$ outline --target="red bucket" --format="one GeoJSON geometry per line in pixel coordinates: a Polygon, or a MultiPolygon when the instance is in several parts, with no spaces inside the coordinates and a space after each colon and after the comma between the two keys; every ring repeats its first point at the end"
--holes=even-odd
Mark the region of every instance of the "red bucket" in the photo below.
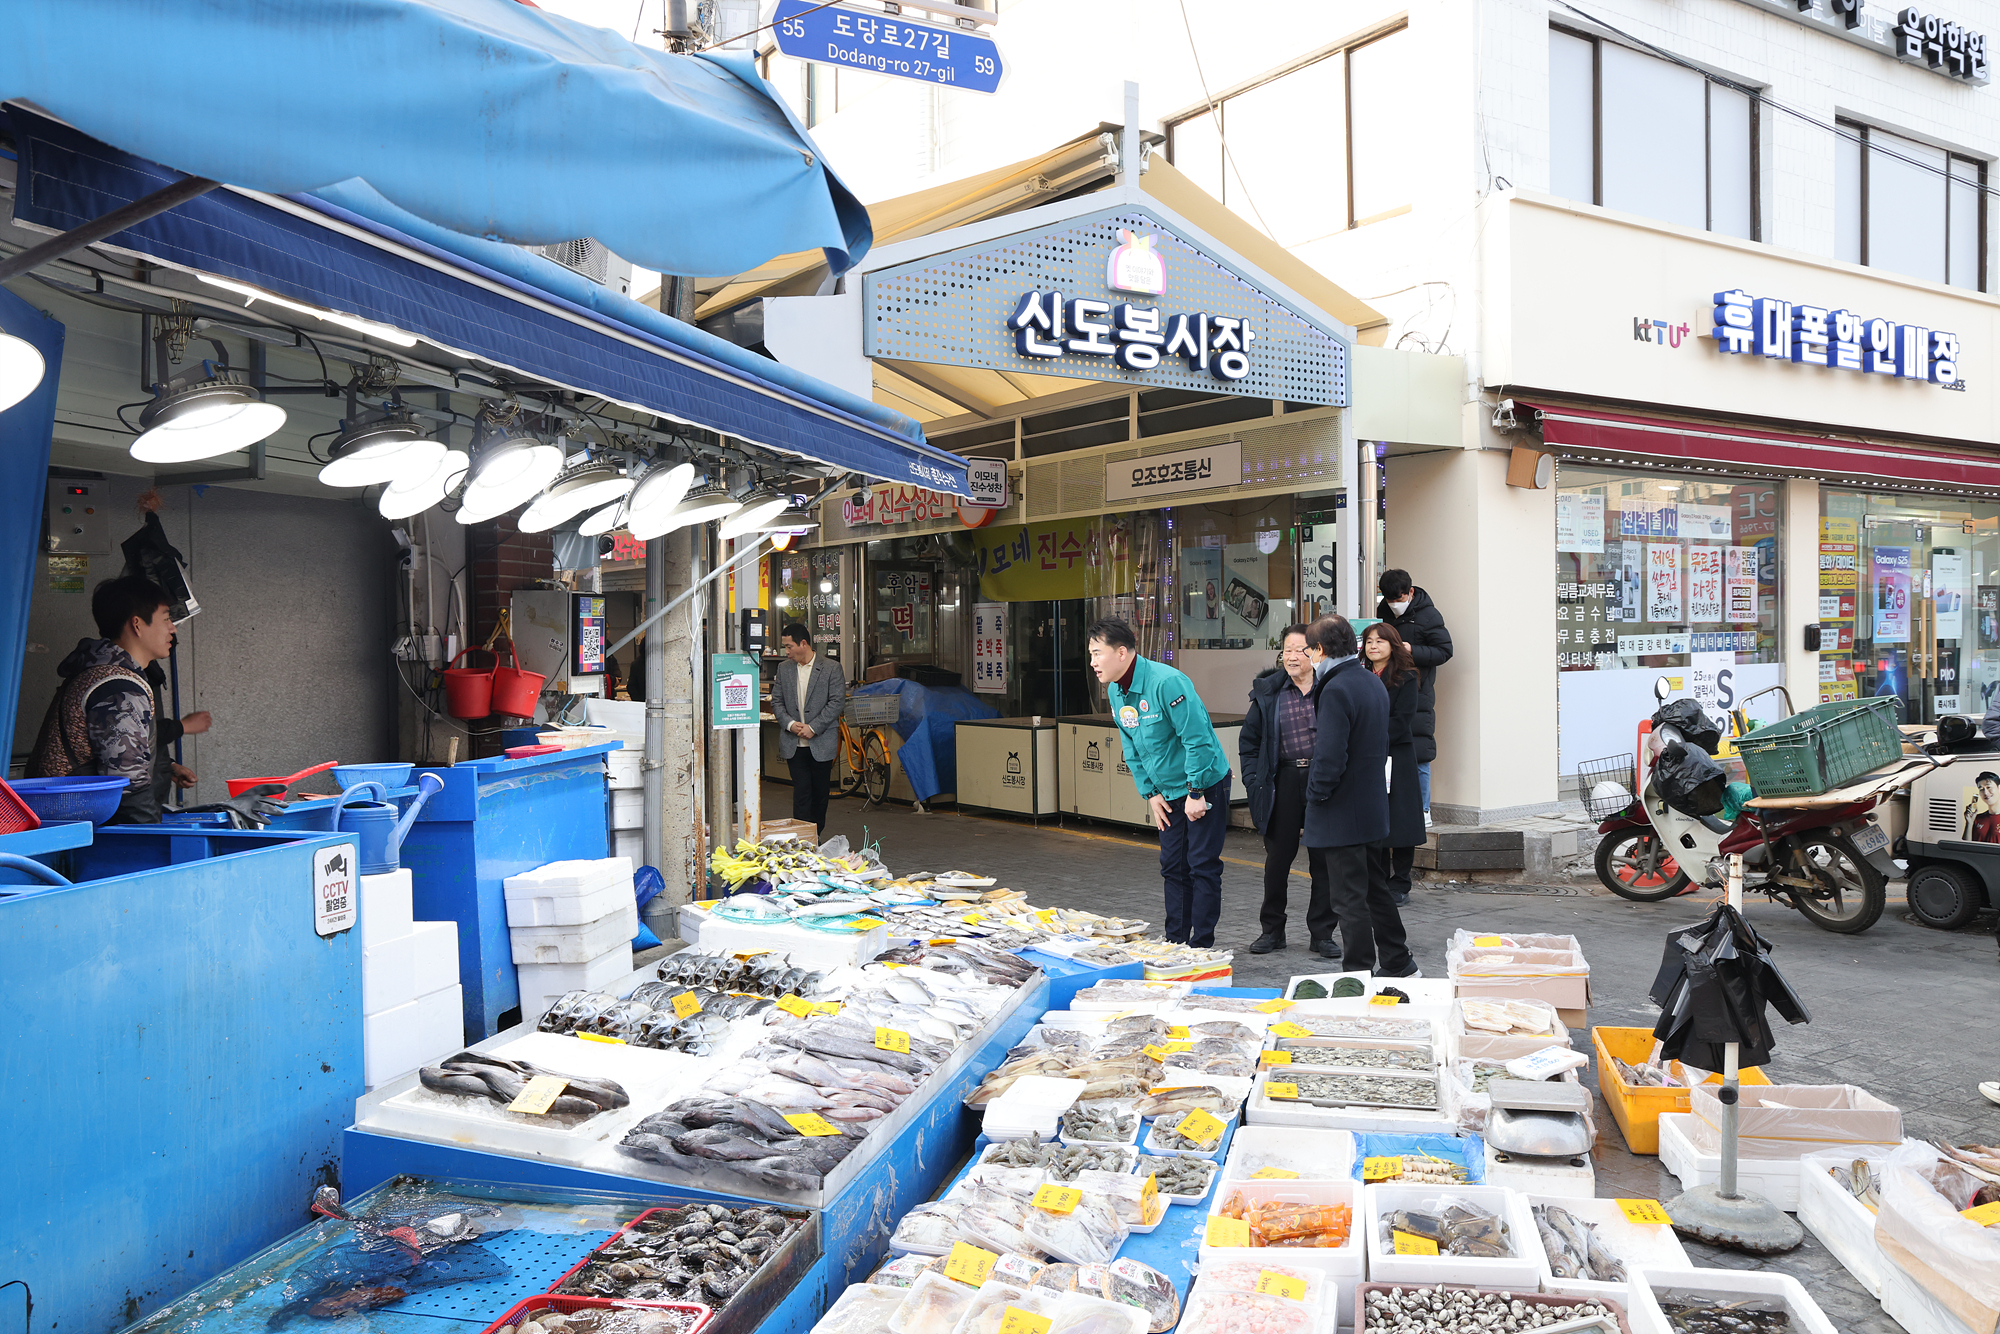
{"type": "Polygon", "coordinates": [[[508,667],[495,666],[491,679],[490,702],[493,713],[526,718],[534,716],[546,676],[520,669],[511,638],[506,642],[513,665],[508,667]]]}
{"type": "Polygon", "coordinates": [[[451,661],[455,664],[472,652],[483,652],[495,658],[495,664],[483,670],[449,666],[441,673],[446,699],[446,712],[457,719],[474,720],[488,717],[493,711],[494,679],[499,657],[490,650],[468,646],[451,661]]]}

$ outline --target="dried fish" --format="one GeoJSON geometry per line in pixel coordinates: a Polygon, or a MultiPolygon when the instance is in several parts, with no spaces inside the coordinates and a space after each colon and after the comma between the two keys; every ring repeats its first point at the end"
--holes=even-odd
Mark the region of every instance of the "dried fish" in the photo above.
{"type": "Polygon", "coordinates": [[[1429,1049],[1416,1050],[1353,1046],[1322,1047],[1288,1044],[1281,1048],[1291,1051],[1292,1064],[1341,1067],[1345,1068],[1426,1071],[1435,1065],[1429,1049]]]}

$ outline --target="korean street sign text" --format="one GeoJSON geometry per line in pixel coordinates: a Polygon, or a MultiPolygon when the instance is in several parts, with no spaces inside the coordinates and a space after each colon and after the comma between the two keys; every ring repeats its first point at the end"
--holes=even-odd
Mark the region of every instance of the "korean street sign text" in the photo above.
{"type": "Polygon", "coordinates": [[[1030,359],[1055,360],[1070,355],[1110,359],[1129,371],[1146,371],[1159,366],[1164,357],[1182,356],[1190,371],[1205,371],[1218,380],[1234,383],[1250,375],[1250,346],[1258,335],[1245,318],[1206,313],[1167,314],[1158,307],[1073,296],[1066,298],[1062,292],[1037,290],[1023,293],[1008,321],[1019,354],[1030,359]]]}
{"type": "Polygon", "coordinates": [[[948,494],[924,488],[892,484],[873,487],[844,498],[841,503],[842,517],[848,527],[926,522],[950,519],[957,517],[956,498],[948,494]]]}
{"type": "Polygon", "coordinates": [[[997,91],[1005,71],[997,44],[990,38],[959,29],[833,6],[819,7],[807,0],[779,0],[774,19],[777,46],[781,53],[802,60],[864,70],[881,75],[990,94],[997,91]]]}
{"type": "Polygon", "coordinates": [[[1754,297],[1739,289],[1714,292],[1711,336],[1724,353],[1752,355],[1826,368],[1926,381],[1947,388],[1963,388],[1959,374],[1960,342],[1957,334],[1865,316],[1852,311],[1797,304],[1773,298],[1754,297]]]}

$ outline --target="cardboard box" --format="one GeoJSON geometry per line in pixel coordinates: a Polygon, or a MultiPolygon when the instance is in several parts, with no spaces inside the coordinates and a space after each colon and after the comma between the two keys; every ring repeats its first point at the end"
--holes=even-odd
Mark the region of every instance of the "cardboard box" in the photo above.
{"type": "Polygon", "coordinates": [[[1447,949],[1447,974],[1454,985],[1454,995],[1464,997],[1541,1001],[1557,1009],[1566,1026],[1577,1029],[1587,1028],[1586,1010],[1591,1002],[1588,963],[1575,936],[1539,934],[1484,934],[1462,929],[1453,934],[1447,949]],[[1482,940],[1501,942],[1482,946],[1475,942],[1482,940]]]}
{"type": "Polygon", "coordinates": [[[896,666],[892,663],[879,663],[865,669],[862,675],[862,683],[872,683],[889,680],[896,679],[896,666]]]}
{"type": "MultiPolygon", "coordinates": [[[[1739,1093],[1738,1158],[1795,1159],[1809,1152],[1842,1144],[1896,1145],[1902,1138],[1901,1110],[1854,1086],[1743,1086],[1739,1093]]],[[[1723,1111],[1716,1086],[1703,1084],[1690,1089],[1690,1110],[1694,1115],[1691,1139],[1697,1149],[1707,1154],[1720,1152],[1723,1111]]]]}
{"type": "Polygon", "coordinates": [[[793,819],[767,819],[760,822],[759,829],[760,839],[767,839],[777,835],[792,835],[815,845],[819,842],[817,826],[808,821],[793,819]]]}

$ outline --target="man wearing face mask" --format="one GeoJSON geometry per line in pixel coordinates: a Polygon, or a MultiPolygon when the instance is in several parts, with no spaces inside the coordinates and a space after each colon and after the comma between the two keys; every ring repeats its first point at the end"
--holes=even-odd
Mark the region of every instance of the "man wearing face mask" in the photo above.
{"type": "MultiPolygon", "coordinates": [[[[1426,828],[1430,828],[1430,769],[1436,753],[1436,669],[1452,658],[1452,641],[1441,614],[1426,591],[1414,585],[1408,571],[1391,568],[1382,574],[1378,585],[1381,596],[1375,615],[1396,629],[1409,648],[1420,675],[1418,705],[1411,727],[1416,749],[1418,784],[1426,828]]],[[[1411,849],[1397,851],[1391,882],[1393,893],[1408,894],[1411,849]]]]}

